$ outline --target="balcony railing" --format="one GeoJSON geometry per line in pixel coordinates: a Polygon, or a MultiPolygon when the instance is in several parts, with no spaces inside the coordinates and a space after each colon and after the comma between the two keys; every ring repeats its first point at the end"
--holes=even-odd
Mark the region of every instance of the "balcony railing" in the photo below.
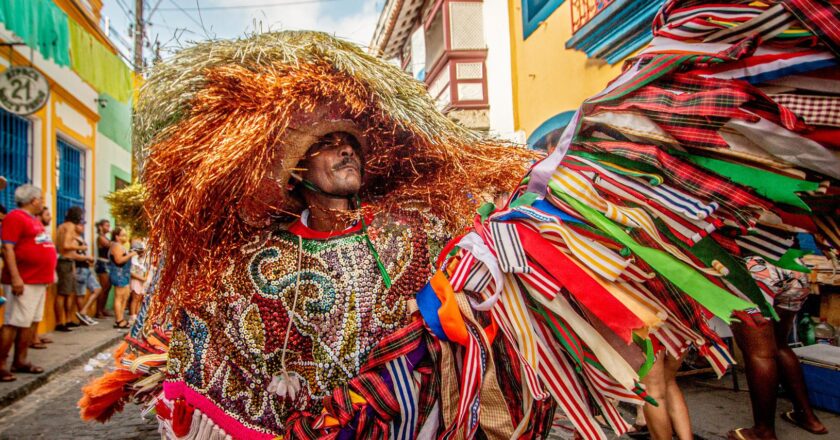
{"type": "Polygon", "coordinates": [[[599,13],[612,3],[615,0],[571,0],[571,10],[572,32],[576,32],[590,21],[599,13]]]}

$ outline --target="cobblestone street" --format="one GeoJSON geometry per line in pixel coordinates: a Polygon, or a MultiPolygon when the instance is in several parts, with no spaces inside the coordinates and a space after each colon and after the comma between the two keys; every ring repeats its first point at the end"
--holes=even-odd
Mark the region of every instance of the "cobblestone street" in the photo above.
{"type": "Polygon", "coordinates": [[[153,421],[141,420],[139,408],[133,405],[127,406],[123,412],[115,415],[111,421],[104,425],[96,422],[86,423],[80,420],[76,403],[81,395],[80,388],[94,376],[100,374],[100,370],[85,372],[82,365],[54,378],[48,383],[31,394],[0,411],[0,440],[67,439],[89,440],[100,439],[116,440],[123,439],[158,439],[157,424],[153,421]]]}

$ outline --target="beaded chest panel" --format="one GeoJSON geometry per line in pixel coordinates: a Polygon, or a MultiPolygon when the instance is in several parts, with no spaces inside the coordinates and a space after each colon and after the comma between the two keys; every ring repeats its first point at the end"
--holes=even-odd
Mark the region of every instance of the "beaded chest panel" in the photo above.
{"type": "Polygon", "coordinates": [[[171,340],[168,368],[168,382],[182,382],[239,422],[254,429],[281,434],[285,420],[294,411],[320,412],[322,398],[357,374],[368,353],[383,337],[408,323],[409,313],[407,302],[428,280],[431,270],[428,236],[417,217],[396,221],[377,218],[367,231],[393,283],[389,290],[385,287],[375,259],[363,234],[358,233],[325,240],[303,239],[285,230],[267,231],[242,248],[240,256],[231,262],[219,288],[218,300],[198,312],[182,311],[171,340]],[[281,374],[284,342],[286,370],[301,382],[301,390],[293,400],[282,398],[268,391],[273,376],[281,374]],[[294,320],[285,342],[290,309],[294,320]]]}

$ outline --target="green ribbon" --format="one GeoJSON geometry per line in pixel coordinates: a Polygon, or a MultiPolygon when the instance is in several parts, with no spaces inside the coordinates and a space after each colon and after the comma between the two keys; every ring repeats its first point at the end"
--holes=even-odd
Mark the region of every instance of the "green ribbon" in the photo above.
{"type": "Polygon", "coordinates": [[[518,197],[510,203],[509,208],[515,208],[521,206],[530,206],[539,198],[538,194],[531,192],[526,192],[518,197]]]}
{"type": "Polygon", "coordinates": [[[656,186],[664,182],[664,179],[659,171],[655,167],[618,156],[606,153],[598,153],[579,151],[571,151],[567,154],[571,156],[576,156],[592,160],[597,162],[603,167],[618,174],[646,179],[652,186],[656,186]],[[610,165],[612,164],[623,168],[616,168],[610,165]]]}
{"type": "Polygon", "coordinates": [[[779,260],[775,260],[765,257],[765,259],[778,267],[795,271],[806,273],[810,273],[812,271],[807,267],[799,264],[798,259],[805,255],[811,254],[811,251],[800,249],[792,248],[787,250],[779,260]]]}
{"type": "Polygon", "coordinates": [[[768,302],[744,264],[725,250],[710,236],[705,237],[690,247],[674,237],[668,229],[657,220],[657,225],[662,233],[666,235],[683,248],[689,251],[708,267],[712,267],[712,262],[716,260],[728,269],[729,273],[723,278],[731,284],[758,306],[764,316],[778,319],[774,309],[768,302]]]}
{"type": "Polygon", "coordinates": [[[381,260],[379,255],[374,246],[367,232],[367,227],[364,220],[363,215],[361,220],[362,226],[362,231],[367,244],[369,249],[374,257],[386,288],[388,289],[392,286],[392,281],[384,265],[381,260]]]}
{"type": "Polygon", "coordinates": [[[634,333],[633,336],[634,342],[641,347],[642,347],[645,353],[645,357],[646,359],[644,363],[639,369],[638,374],[640,378],[644,378],[650,371],[655,361],[655,355],[652,342],[649,338],[645,340],[634,333]]]}
{"type": "Polygon", "coordinates": [[[795,193],[800,192],[816,191],[819,187],[818,183],[794,178],[761,169],[727,161],[689,154],[682,152],[673,151],[672,154],[682,157],[693,163],[716,173],[729,179],[735,183],[752,188],[760,195],[773,201],[790,205],[811,213],[810,207],[795,193]]]}
{"type": "Polygon", "coordinates": [[[536,306],[531,308],[543,317],[544,321],[554,334],[556,338],[565,349],[566,353],[574,360],[576,371],[581,371],[584,360],[577,356],[576,352],[583,352],[585,349],[574,341],[567,339],[557,327],[555,323],[563,328],[566,333],[573,334],[565,325],[560,318],[550,312],[546,311],[544,307],[540,306],[536,306]],[[555,319],[550,319],[549,312],[553,315],[555,319]]]}
{"type": "Polygon", "coordinates": [[[482,222],[486,221],[490,214],[495,211],[496,207],[492,202],[486,202],[479,207],[476,211],[479,215],[482,222]]]}
{"type": "Polygon", "coordinates": [[[730,316],[733,310],[742,310],[754,307],[754,305],[735,296],[711,282],[691,267],[662,251],[641,245],[622,229],[599,212],[585,205],[574,198],[566,194],[556,182],[550,182],[549,187],[556,196],[560,197],[598,228],[602,230],[627,247],[648,264],[658,273],[667,279],[680,289],[727,323],[731,320],[730,316]]]}

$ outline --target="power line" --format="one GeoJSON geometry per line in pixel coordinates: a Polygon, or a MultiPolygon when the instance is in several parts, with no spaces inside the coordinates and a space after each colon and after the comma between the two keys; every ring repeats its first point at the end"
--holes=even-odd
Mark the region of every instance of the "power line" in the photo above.
{"type": "MultiPolygon", "coordinates": [[[[173,0],[168,0],[177,8],[171,10],[178,10],[180,11],[189,18],[189,19],[203,30],[204,29],[201,23],[191,14],[185,9],[180,6],[173,0]]],[[[158,8],[158,11],[168,10],[170,8],[158,8]]]]}
{"type": "Polygon", "coordinates": [[[293,1],[281,3],[261,4],[246,5],[226,6],[185,7],[187,8],[180,7],[176,4],[177,8],[158,8],[158,11],[174,11],[178,10],[185,11],[198,11],[221,10],[235,10],[246,9],[265,8],[291,6],[297,5],[325,3],[338,1],[340,0],[300,0],[296,1],[293,1]]]}
{"type": "Polygon", "coordinates": [[[130,9],[123,1],[124,0],[117,0],[117,2],[116,2],[118,6],[129,20],[133,20],[133,14],[130,9]]]}

